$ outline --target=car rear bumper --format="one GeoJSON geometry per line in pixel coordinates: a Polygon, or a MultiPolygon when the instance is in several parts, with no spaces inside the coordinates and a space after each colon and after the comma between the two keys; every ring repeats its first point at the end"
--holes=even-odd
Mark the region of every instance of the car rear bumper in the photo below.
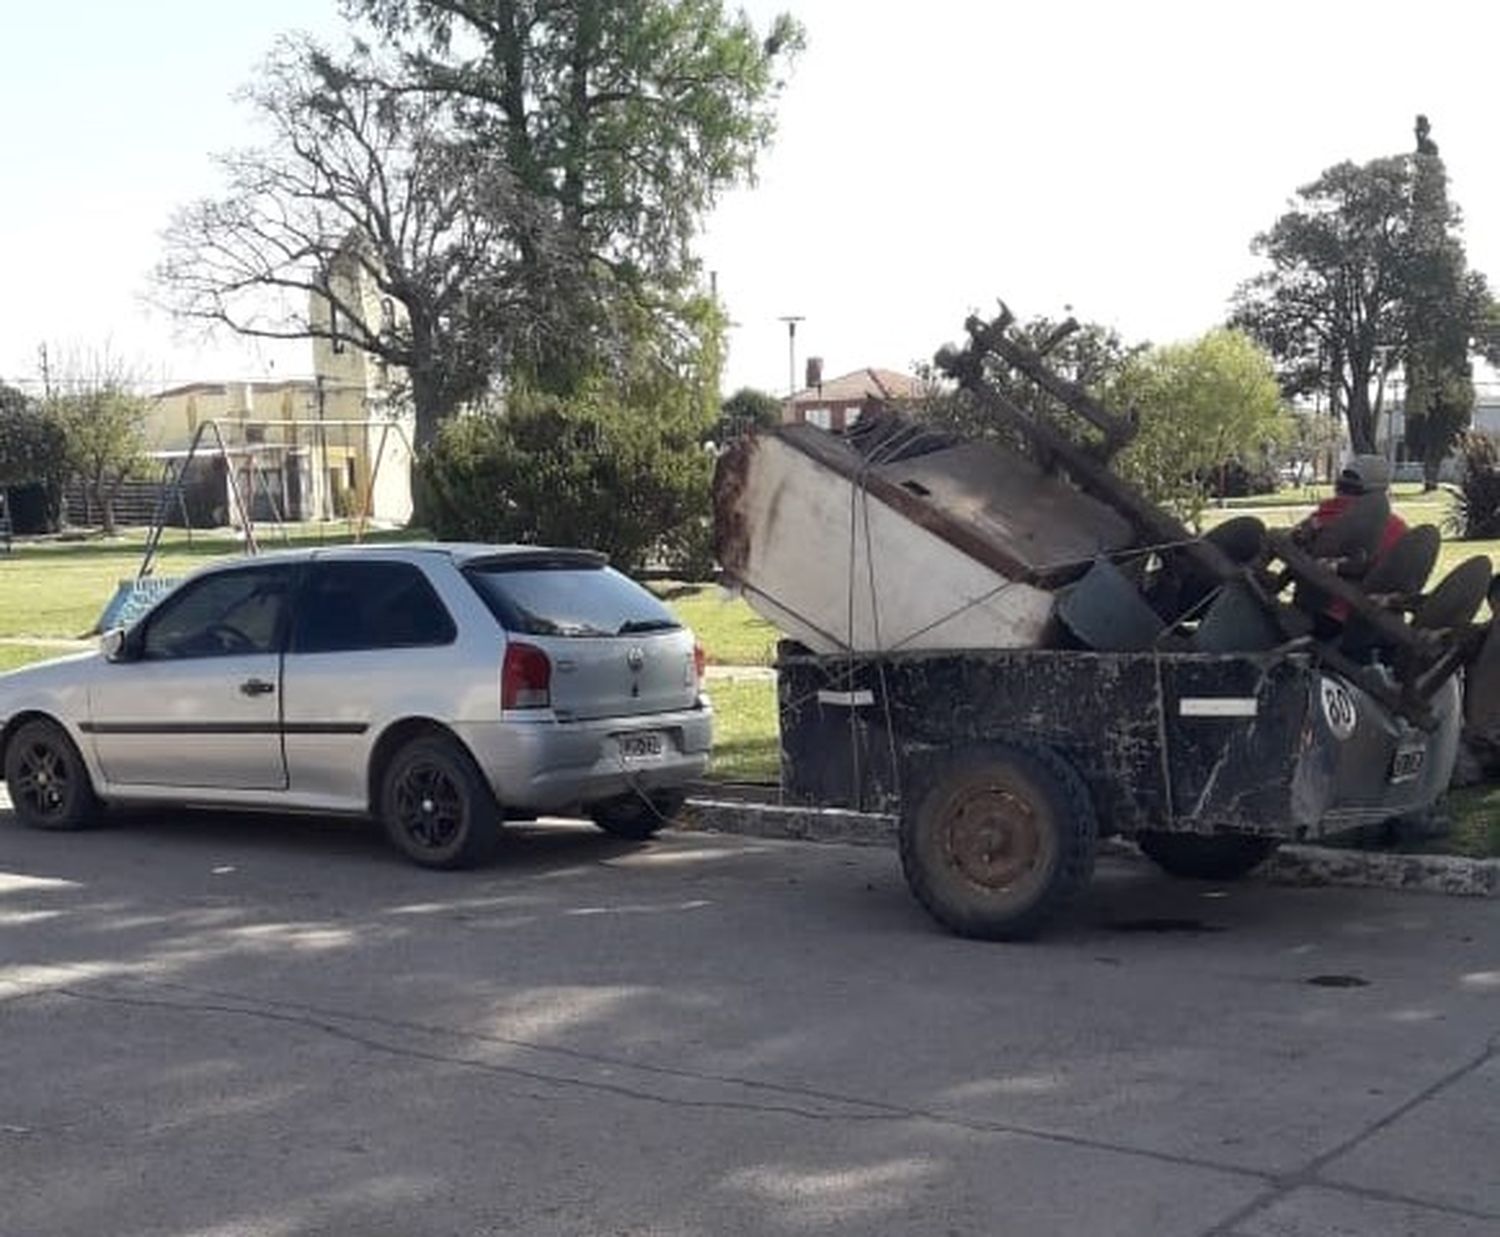
{"type": "Polygon", "coordinates": [[[580,722],[561,722],[551,719],[458,724],[455,728],[476,759],[502,806],[530,811],[555,811],[616,797],[634,788],[653,790],[680,787],[702,776],[707,769],[712,741],[712,711],[708,707],[686,711],[580,722]],[[621,750],[620,736],[660,734],[660,754],[628,757],[621,750]]]}

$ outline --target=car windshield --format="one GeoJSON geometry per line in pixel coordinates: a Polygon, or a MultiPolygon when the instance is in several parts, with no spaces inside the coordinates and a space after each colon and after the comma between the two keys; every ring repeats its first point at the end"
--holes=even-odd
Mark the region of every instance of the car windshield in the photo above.
{"type": "Polygon", "coordinates": [[[554,565],[530,563],[513,567],[489,563],[465,570],[466,577],[507,632],[542,636],[600,637],[674,630],[681,626],[664,604],[642,587],[611,568],[567,563],[554,565]]]}

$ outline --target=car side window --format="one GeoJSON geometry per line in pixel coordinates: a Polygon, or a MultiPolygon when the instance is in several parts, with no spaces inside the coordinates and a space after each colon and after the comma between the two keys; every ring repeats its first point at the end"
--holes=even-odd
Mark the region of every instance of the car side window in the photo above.
{"type": "Polygon", "coordinates": [[[453,620],[422,571],[408,562],[314,562],[308,570],[298,595],[291,649],[297,653],[319,653],[432,646],[452,643],[458,633],[453,620]]]}
{"type": "Polygon", "coordinates": [[[169,596],[146,618],[140,650],[144,659],[176,659],[230,656],[278,652],[291,576],[285,568],[248,568],[217,573],[190,583],[169,596]]]}

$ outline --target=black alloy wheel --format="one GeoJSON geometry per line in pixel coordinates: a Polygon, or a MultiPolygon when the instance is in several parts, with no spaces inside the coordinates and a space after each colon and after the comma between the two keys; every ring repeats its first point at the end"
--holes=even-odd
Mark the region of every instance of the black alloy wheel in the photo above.
{"type": "Polygon", "coordinates": [[[85,827],[96,814],[99,806],[82,759],[66,732],[53,722],[38,720],[26,724],[14,735],[6,750],[4,777],[17,818],[30,827],[49,830],[70,830],[85,827]]]}
{"type": "Polygon", "coordinates": [[[500,811],[488,786],[467,752],[454,741],[434,735],[413,740],[400,749],[386,769],[380,810],[389,838],[409,858],[420,865],[438,868],[471,867],[488,857],[499,837],[500,811]]]}

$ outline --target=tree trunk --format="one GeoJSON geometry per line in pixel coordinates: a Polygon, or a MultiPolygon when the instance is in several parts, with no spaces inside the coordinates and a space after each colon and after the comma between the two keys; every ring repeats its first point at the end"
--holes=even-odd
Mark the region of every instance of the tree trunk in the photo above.
{"type": "Polygon", "coordinates": [[[428,366],[414,366],[411,373],[414,426],[412,474],[412,514],[408,527],[432,529],[434,513],[432,499],[423,475],[427,457],[436,441],[441,422],[450,410],[446,408],[440,385],[428,366]]]}
{"type": "Polygon", "coordinates": [[[414,449],[417,455],[425,454],[436,441],[441,415],[435,396],[434,383],[429,375],[420,375],[414,372],[412,378],[413,411],[414,417],[414,449]]]}
{"type": "Polygon", "coordinates": [[[1443,455],[1434,457],[1430,450],[1422,456],[1422,489],[1430,491],[1437,489],[1437,479],[1443,467],[1443,455]]]}
{"type": "Polygon", "coordinates": [[[95,481],[91,486],[94,501],[99,510],[103,534],[108,537],[113,537],[116,533],[116,526],[113,499],[113,493],[109,492],[102,482],[95,481]]]}
{"type": "Polygon", "coordinates": [[[1372,454],[1376,452],[1376,432],[1375,415],[1370,403],[1368,390],[1356,381],[1349,393],[1349,403],[1346,411],[1352,451],[1356,454],[1372,454]]]}

